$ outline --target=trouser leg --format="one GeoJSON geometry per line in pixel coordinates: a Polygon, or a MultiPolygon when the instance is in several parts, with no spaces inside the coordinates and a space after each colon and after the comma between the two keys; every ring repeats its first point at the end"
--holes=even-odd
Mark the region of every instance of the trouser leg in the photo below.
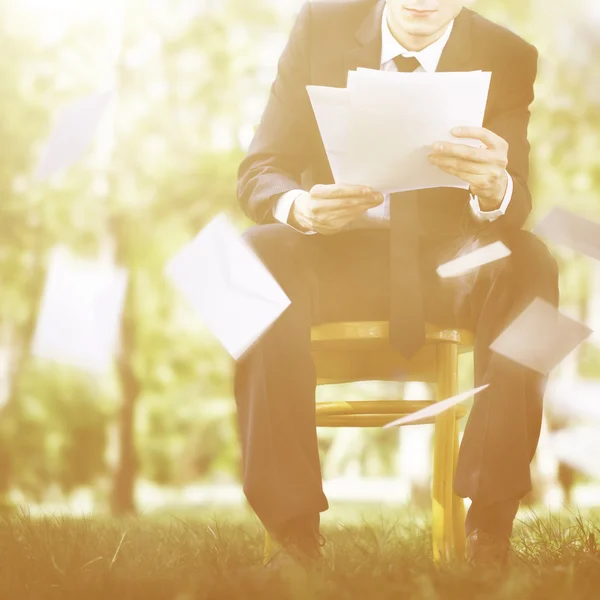
{"type": "Polygon", "coordinates": [[[291,305],[264,335],[236,364],[234,385],[242,450],[244,491],[249,503],[267,529],[277,538],[290,522],[307,517],[318,530],[318,515],[329,507],[323,491],[316,430],[315,401],[316,374],[310,351],[310,331],[313,324],[324,321],[387,317],[381,312],[386,306],[387,293],[385,273],[387,252],[385,236],[377,232],[360,232],[327,236],[304,236],[283,225],[261,225],[248,230],[246,239],[291,300],[291,305]]]}
{"type": "Polygon", "coordinates": [[[475,386],[489,384],[489,388],[480,393],[475,400],[465,431],[459,455],[454,485],[457,495],[471,498],[473,502],[467,520],[467,530],[491,528],[502,534],[510,534],[520,499],[531,490],[530,464],[535,454],[540,433],[543,407],[543,396],[547,378],[532,370],[490,351],[489,347],[502,331],[538,296],[558,307],[558,271],[556,263],[542,242],[529,232],[520,231],[513,234],[505,242],[512,252],[511,257],[484,271],[476,283],[469,298],[475,333],[475,386]]]}

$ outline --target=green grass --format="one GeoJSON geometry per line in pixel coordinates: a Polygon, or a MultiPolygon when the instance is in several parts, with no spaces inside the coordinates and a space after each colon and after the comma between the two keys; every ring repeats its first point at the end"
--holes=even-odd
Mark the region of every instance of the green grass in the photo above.
{"type": "Polygon", "coordinates": [[[600,550],[595,549],[598,519],[596,515],[538,518],[517,525],[513,543],[521,560],[501,581],[474,574],[464,565],[448,565],[438,568],[432,564],[428,525],[424,516],[390,508],[367,512],[364,516],[354,507],[334,507],[324,517],[323,532],[327,539],[326,556],[331,567],[322,578],[311,579],[307,586],[286,584],[274,577],[265,577],[261,568],[263,532],[256,520],[245,511],[167,515],[163,513],[127,520],[34,519],[21,515],[0,524],[0,599],[27,598],[34,600],[66,598],[121,600],[131,598],[149,599],[198,600],[240,598],[291,599],[479,599],[515,600],[528,599],[600,599],[600,550]]]}

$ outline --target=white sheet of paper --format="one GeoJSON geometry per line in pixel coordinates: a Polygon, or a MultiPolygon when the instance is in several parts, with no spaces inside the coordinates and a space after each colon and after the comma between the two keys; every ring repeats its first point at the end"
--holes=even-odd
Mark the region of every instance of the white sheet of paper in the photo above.
{"type": "Polygon", "coordinates": [[[177,255],[166,266],[166,275],[173,284],[198,312],[207,326],[236,361],[251,347],[277,319],[291,303],[289,299],[271,274],[252,250],[244,241],[224,213],[215,218],[177,255]]]}
{"type": "Polygon", "coordinates": [[[560,461],[574,468],[591,477],[600,477],[600,462],[598,458],[600,455],[600,427],[586,426],[582,425],[558,431],[558,432],[549,435],[549,445],[556,458],[560,461]]]}
{"type": "MultiPolygon", "coordinates": [[[[462,72],[437,72],[433,73],[423,72],[409,73],[359,68],[355,71],[349,72],[347,85],[353,105],[368,111],[380,112],[383,110],[395,115],[394,107],[397,100],[408,105],[411,113],[421,115],[423,110],[410,110],[410,102],[422,98],[428,90],[433,88],[445,93],[453,86],[458,86],[464,90],[450,90],[449,102],[459,97],[464,91],[477,94],[475,101],[470,104],[477,110],[466,118],[483,121],[491,79],[491,72],[476,71],[462,72]],[[386,93],[386,97],[378,98],[382,92],[386,93]],[[407,94],[414,97],[407,98],[407,94]]],[[[449,115],[457,109],[451,105],[442,102],[442,113],[449,115]]],[[[425,104],[431,108],[436,108],[440,105],[439,100],[425,98],[425,104]]]]}
{"type": "Polygon", "coordinates": [[[126,293],[128,277],[127,271],[109,264],[77,257],[64,247],[56,247],[51,254],[47,278],[32,346],[32,352],[35,356],[80,368],[95,374],[103,374],[109,371],[119,344],[120,321],[126,293]]]}
{"type": "Polygon", "coordinates": [[[554,243],[565,246],[600,261],[600,224],[555,206],[546,216],[537,223],[532,232],[554,243]]]}
{"type": "MultiPolygon", "coordinates": [[[[365,70],[349,73],[348,86],[353,111],[350,116],[354,123],[348,143],[360,148],[376,148],[369,155],[371,160],[360,163],[372,171],[369,175],[378,183],[374,188],[387,193],[436,187],[454,187],[468,190],[468,184],[461,179],[448,174],[429,162],[427,157],[436,141],[449,141],[478,147],[480,141],[454,138],[450,131],[456,126],[482,126],[491,78],[491,73],[473,72],[451,73],[399,73],[365,70]]],[[[364,174],[354,169],[354,175],[357,179],[348,183],[356,183],[364,174]]]]}
{"type": "Polygon", "coordinates": [[[81,98],[59,111],[54,127],[40,156],[35,172],[35,177],[40,181],[45,181],[77,162],[89,147],[99,124],[114,94],[114,89],[101,93],[97,93],[81,98]]]}
{"type": "MultiPolygon", "coordinates": [[[[349,73],[358,72],[367,72],[381,75],[383,77],[389,76],[393,77],[397,77],[399,73],[395,71],[390,71],[377,69],[373,69],[365,67],[358,67],[354,71],[350,71],[349,73]]],[[[436,72],[435,75],[448,75],[453,76],[459,73],[479,73],[484,72],[481,70],[473,70],[475,71],[455,72],[436,72]]],[[[424,75],[431,75],[431,73],[424,71],[418,71],[411,74],[424,75]]],[[[400,75],[405,75],[411,73],[400,73],[400,75]]]]}
{"type": "Polygon", "coordinates": [[[346,88],[335,88],[315,86],[307,86],[307,91],[309,95],[319,129],[322,133],[322,138],[332,172],[338,172],[343,169],[347,160],[345,156],[348,150],[346,137],[347,133],[349,98],[346,88]]]}
{"type": "Polygon", "coordinates": [[[566,357],[590,336],[592,332],[588,327],[564,315],[550,304],[540,298],[536,298],[507,328],[490,346],[491,350],[540,373],[546,375],[562,362],[566,357]]]}
{"type": "Polygon", "coordinates": [[[586,324],[594,331],[590,339],[591,342],[600,346],[600,263],[594,261],[591,265],[592,272],[590,286],[588,305],[588,316],[586,324]]]}
{"type": "Polygon", "coordinates": [[[489,384],[477,388],[451,398],[440,401],[426,408],[388,424],[383,427],[388,428],[405,425],[434,417],[439,415],[457,405],[468,400],[477,394],[489,387],[489,384]]]}
{"type": "Polygon", "coordinates": [[[438,267],[437,272],[440,277],[447,278],[459,276],[475,269],[479,267],[502,259],[510,256],[511,252],[502,242],[495,242],[495,243],[481,247],[472,252],[459,257],[438,267]]]}
{"type": "Polygon", "coordinates": [[[567,378],[548,382],[545,395],[544,405],[552,410],[552,415],[558,418],[564,418],[589,423],[594,421],[600,425],[600,381],[596,380],[579,378],[575,379],[567,378]]]}
{"type": "Polygon", "coordinates": [[[438,187],[452,187],[468,189],[468,184],[457,177],[447,174],[429,162],[427,157],[434,142],[451,141],[469,145],[479,145],[480,141],[457,139],[450,133],[453,128],[459,126],[482,126],[491,74],[479,72],[465,73],[385,73],[363,69],[349,73],[346,100],[341,92],[321,93],[318,97],[312,88],[309,93],[315,114],[333,114],[340,98],[346,102],[346,108],[336,115],[336,127],[322,126],[323,119],[317,119],[325,148],[346,148],[344,152],[329,161],[336,182],[368,186],[383,193],[389,193],[438,187]]]}

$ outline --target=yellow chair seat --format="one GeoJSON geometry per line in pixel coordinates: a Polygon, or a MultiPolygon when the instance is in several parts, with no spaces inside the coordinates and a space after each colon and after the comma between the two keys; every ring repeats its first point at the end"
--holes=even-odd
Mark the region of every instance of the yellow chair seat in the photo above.
{"type": "MultiPolygon", "coordinates": [[[[426,328],[426,343],[411,360],[407,360],[394,350],[389,341],[389,322],[345,322],[324,324],[313,327],[311,333],[311,351],[317,374],[317,385],[370,381],[417,381],[436,384],[436,402],[458,394],[458,354],[472,351],[473,337],[469,331],[437,328],[429,323],[426,328]]],[[[453,494],[452,484],[459,448],[457,420],[465,416],[466,408],[458,406],[433,419],[423,420],[418,423],[435,423],[432,498],[432,527],[433,555],[436,562],[463,557],[465,548],[464,501],[453,494]]],[[[389,400],[326,402],[316,404],[317,427],[379,427],[433,404],[434,402],[406,400],[389,400]]],[[[270,539],[266,536],[265,559],[270,553],[270,539]]]]}
{"type": "Polygon", "coordinates": [[[311,335],[311,349],[317,372],[318,384],[333,384],[360,381],[420,381],[434,384],[438,382],[437,356],[438,344],[447,343],[456,347],[459,353],[472,352],[473,337],[471,333],[464,331],[440,329],[428,324],[426,328],[426,344],[409,362],[395,351],[389,343],[389,322],[352,322],[350,323],[329,323],[313,327],[311,335]]]}

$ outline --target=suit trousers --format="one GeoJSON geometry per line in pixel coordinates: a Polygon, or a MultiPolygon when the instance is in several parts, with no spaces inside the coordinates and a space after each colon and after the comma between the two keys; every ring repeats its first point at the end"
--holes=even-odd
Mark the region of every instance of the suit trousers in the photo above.
{"type": "MultiPolygon", "coordinates": [[[[242,453],[243,488],[247,500],[266,528],[276,538],[290,520],[318,515],[329,507],[323,489],[318,447],[315,410],[316,374],[310,351],[311,326],[324,322],[389,319],[389,231],[385,229],[357,229],[329,236],[319,235],[306,236],[283,224],[254,225],[244,236],[291,300],[291,305],[255,345],[236,363],[234,385],[242,453]]],[[[466,523],[469,529],[489,525],[494,514],[505,514],[501,533],[510,533],[519,502],[531,489],[530,464],[537,448],[542,418],[542,404],[546,377],[490,351],[489,345],[536,296],[558,306],[558,266],[544,244],[529,231],[502,232],[502,240],[512,251],[511,256],[459,278],[441,279],[436,272],[437,266],[473,248],[473,244],[496,241],[452,236],[420,239],[419,260],[426,321],[441,327],[470,329],[475,335],[474,350],[475,386],[489,384],[489,388],[479,394],[466,424],[454,481],[454,493],[474,501],[466,523]]]]}

